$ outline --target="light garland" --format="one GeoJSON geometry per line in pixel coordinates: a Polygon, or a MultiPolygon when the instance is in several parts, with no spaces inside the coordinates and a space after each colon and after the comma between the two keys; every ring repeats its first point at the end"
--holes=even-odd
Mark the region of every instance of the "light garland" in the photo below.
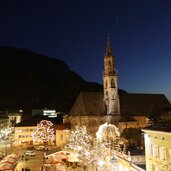
{"type": "Polygon", "coordinates": [[[116,126],[109,123],[101,124],[96,134],[97,140],[97,145],[96,149],[98,152],[98,154],[96,154],[98,157],[97,162],[98,160],[97,164],[99,168],[99,170],[111,170],[109,171],[117,170],[117,155],[120,149],[119,148],[118,142],[120,134],[117,127],[116,126]]]}
{"type": "Polygon", "coordinates": [[[92,141],[92,137],[90,135],[89,136],[85,127],[80,127],[74,131],[71,131],[70,141],[69,148],[73,149],[75,153],[76,156],[85,163],[86,161],[86,163],[90,161],[92,159],[91,154],[92,141]]]}
{"type": "Polygon", "coordinates": [[[119,138],[120,134],[117,127],[116,126],[109,123],[105,123],[105,124],[99,126],[99,128],[96,134],[97,140],[101,142],[110,141],[110,142],[114,142],[115,141],[119,138]]]}
{"type": "Polygon", "coordinates": [[[39,124],[38,122],[36,129],[31,135],[34,141],[43,142],[53,141],[55,138],[54,133],[54,129],[50,127],[54,126],[52,125],[54,124],[50,121],[46,120],[42,120],[42,122],[41,120],[39,124]]]}
{"type": "Polygon", "coordinates": [[[116,167],[117,169],[117,156],[119,149],[118,141],[119,139],[120,134],[117,127],[116,126],[109,123],[106,123],[100,126],[98,131],[96,134],[97,138],[93,139],[90,135],[88,135],[85,127],[80,127],[73,131],[71,131],[70,139],[70,143],[68,147],[74,150],[74,154],[79,158],[81,163],[85,166],[92,162],[96,161],[97,166],[98,170],[115,170],[116,167]]]}

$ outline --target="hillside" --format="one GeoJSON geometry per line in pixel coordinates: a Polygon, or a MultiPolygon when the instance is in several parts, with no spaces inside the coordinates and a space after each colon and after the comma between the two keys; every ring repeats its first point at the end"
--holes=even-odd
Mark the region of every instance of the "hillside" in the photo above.
{"type": "Polygon", "coordinates": [[[0,47],[0,55],[1,59],[0,76],[1,80],[0,89],[0,110],[8,110],[23,109],[29,116],[32,108],[51,108],[67,113],[70,109],[75,99],[80,91],[102,91],[102,86],[96,83],[91,83],[87,82],[77,74],[70,69],[63,61],[55,59],[35,53],[25,49],[21,49],[9,47],[0,47]]]}

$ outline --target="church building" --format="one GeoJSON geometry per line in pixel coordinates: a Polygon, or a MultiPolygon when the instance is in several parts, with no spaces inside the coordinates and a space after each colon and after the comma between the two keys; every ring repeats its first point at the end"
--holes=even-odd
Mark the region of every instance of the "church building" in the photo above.
{"type": "Polygon", "coordinates": [[[78,126],[85,126],[89,134],[94,135],[94,137],[98,129],[98,127],[106,122],[117,125],[121,133],[125,128],[132,127],[139,129],[148,125],[148,120],[147,115],[152,111],[154,106],[157,105],[161,110],[164,118],[166,114],[169,118],[171,115],[169,112],[164,109],[168,109],[171,105],[170,103],[164,94],[147,94],[129,93],[123,90],[118,89],[118,74],[116,70],[116,58],[113,54],[110,39],[108,36],[106,51],[104,57],[103,85],[104,92],[80,92],[69,114],[69,120],[73,129],[78,126]]]}

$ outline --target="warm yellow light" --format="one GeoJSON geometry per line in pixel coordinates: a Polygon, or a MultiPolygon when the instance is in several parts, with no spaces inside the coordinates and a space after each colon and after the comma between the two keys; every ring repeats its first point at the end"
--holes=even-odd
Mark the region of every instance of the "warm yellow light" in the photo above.
{"type": "Polygon", "coordinates": [[[117,127],[116,126],[109,123],[105,123],[105,124],[100,125],[98,131],[96,133],[97,140],[101,141],[109,139],[113,141],[117,139],[120,135],[120,134],[117,127]]]}
{"type": "Polygon", "coordinates": [[[102,160],[100,160],[99,162],[98,160],[98,165],[101,167],[106,163],[102,160]]]}
{"type": "Polygon", "coordinates": [[[146,144],[150,144],[150,139],[148,135],[149,134],[144,134],[145,142],[146,144]]]}

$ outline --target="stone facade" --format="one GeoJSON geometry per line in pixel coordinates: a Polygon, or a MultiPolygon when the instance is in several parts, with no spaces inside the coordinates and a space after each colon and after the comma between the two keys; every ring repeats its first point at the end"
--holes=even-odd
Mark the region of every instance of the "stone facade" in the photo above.
{"type": "Polygon", "coordinates": [[[112,123],[116,123],[115,119],[114,121],[113,119],[114,117],[110,115],[93,116],[89,116],[83,115],[85,116],[70,116],[70,121],[72,124],[72,129],[75,129],[75,127],[80,126],[85,126],[87,130],[88,133],[94,137],[96,136],[96,132],[98,131],[99,126],[107,122],[112,123]]]}

